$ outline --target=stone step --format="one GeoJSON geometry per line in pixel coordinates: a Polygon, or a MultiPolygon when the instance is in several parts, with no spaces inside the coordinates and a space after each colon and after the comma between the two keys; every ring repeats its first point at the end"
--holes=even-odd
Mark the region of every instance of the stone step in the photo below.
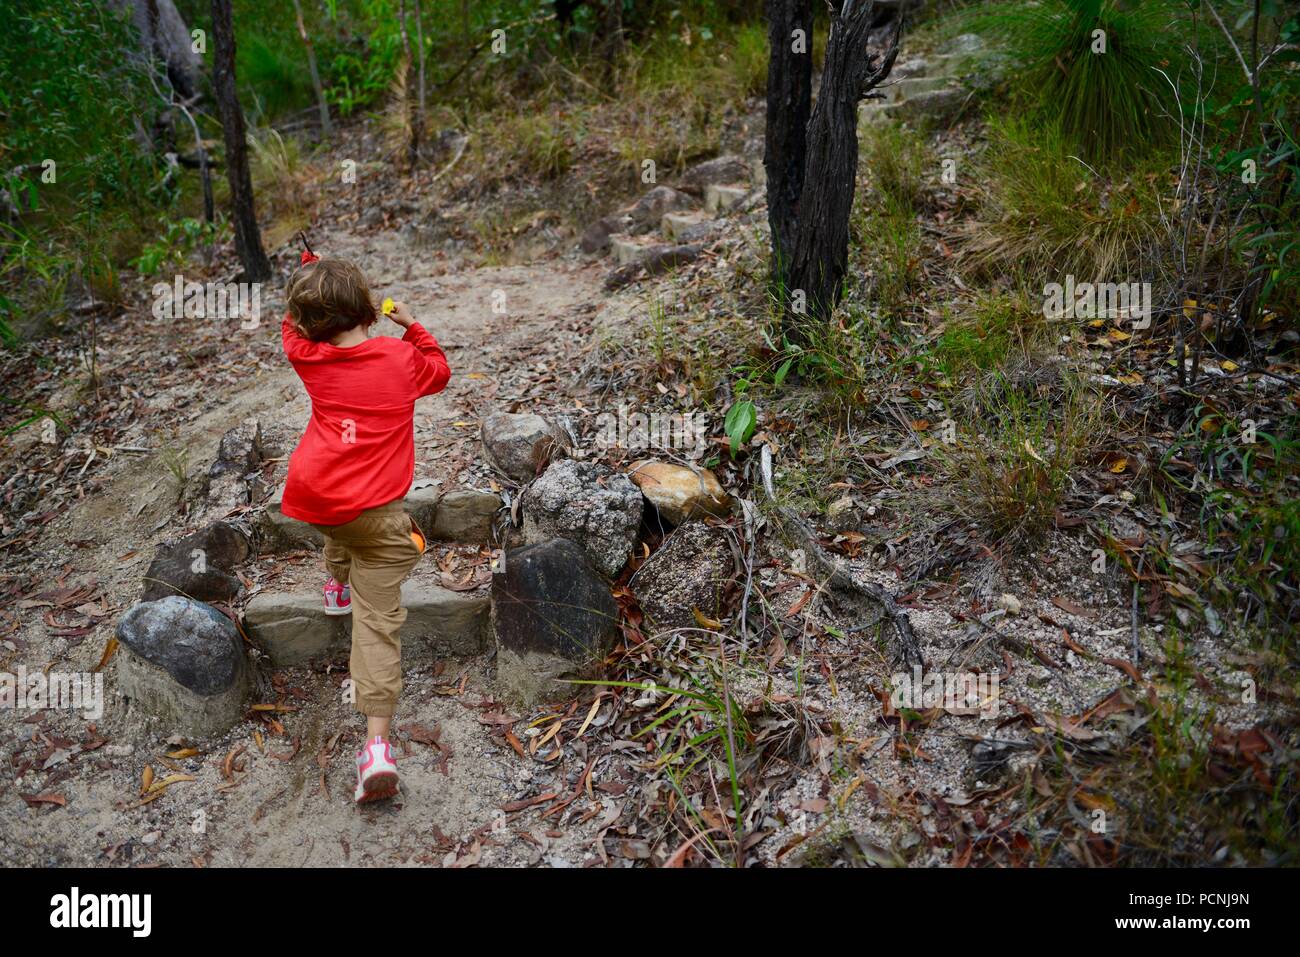
{"type": "MultiPolygon", "coordinates": [[[[427,479],[416,481],[404,500],[406,510],[431,540],[448,541],[466,544],[492,544],[492,523],[503,502],[496,493],[470,489],[460,489],[441,494],[434,483],[427,479]]],[[[258,521],[263,549],[275,552],[289,551],[306,547],[320,547],[323,542],[321,534],[311,525],[284,515],[280,508],[284,492],[281,486],[267,503],[258,521]]]]}
{"type": "Polygon", "coordinates": [[[734,207],[744,200],[751,190],[746,185],[734,184],[711,184],[706,187],[705,194],[705,208],[707,212],[712,213],[725,211],[734,207]]]}
{"type": "Polygon", "coordinates": [[[944,87],[916,93],[902,100],[886,104],[883,112],[891,118],[906,121],[929,120],[940,123],[950,120],[958,114],[967,100],[967,91],[958,86],[944,86],[944,87]]]}
{"type": "MultiPolygon", "coordinates": [[[[489,599],[486,587],[470,592],[455,592],[436,583],[430,570],[424,568],[402,584],[402,604],[409,614],[401,630],[403,663],[425,665],[443,657],[467,657],[484,653],[490,646],[489,599]]],[[[326,616],[319,588],[303,589],[288,592],[263,592],[253,597],[245,610],[244,626],[250,638],[266,652],[276,667],[301,666],[345,652],[351,647],[351,616],[326,616]]]]}
{"type": "Polygon", "coordinates": [[[944,76],[930,76],[912,76],[889,81],[877,91],[887,94],[887,102],[896,103],[907,99],[917,94],[928,92],[956,84],[956,79],[944,76]]]}
{"type": "Polygon", "coordinates": [[[690,211],[688,212],[673,212],[665,214],[661,222],[660,231],[665,239],[675,242],[689,242],[699,240],[721,228],[721,223],[702,211],[690,211]]]}
{"type": "Polygon", "coordinates": [[[611,236],[611,252],[619,265],[630,265],[641,261],[650,249],[661,244],[660,238],[650,235],[635,236],[623,234],[611,236]]]}

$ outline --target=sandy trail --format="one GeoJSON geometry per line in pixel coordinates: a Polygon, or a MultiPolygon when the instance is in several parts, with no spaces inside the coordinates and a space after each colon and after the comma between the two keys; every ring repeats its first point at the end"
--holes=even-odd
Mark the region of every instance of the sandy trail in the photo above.
{"type": "MultiPolygon", "coordinates": [[[[570,755],[550,766],[521,758],[488,731],[499,707],[480,704],[490,692],[484,660],[442,662],[438,672],[410,667],[396,723],[426,743],[435,731],[439,746],[410,740],[396,746],[404,793],[390,804],[357,809],[351,802],[355,751],[363,739],[363,725],[337,692],[341,672],[281,671],[277,688],[296,709],[280,715],[284,736],[255,737],[259,725],[247,720],[219,741],[194,742],[203,753],[179,760],[164,757],[177,748],[115,695],[114,667],[105,668],[105,713],[92,730],[83,716],[59,711],[0,711],[0,756],[7,770],[0,788],[0,863],[7,865],[310,865],[436,863],[466,856],[465,862],[579,864],[594,857],[587,828],[546,833],[564,814],[532,828],[537,836],[519,839],[523,817],[499,810],[522,793],[571,790],[583,767],[570,755]],[[140,781],[147,765],[158,774],[191,774],[196,779],[171,785],[163,798],[139,805],[140,781]],[[66,803],[29,805],[19,795],[60,794],[66,803]],[[222,774],[225,756],[242,747],[233,778],[222,774]]],[[[444,489],[483,483],[476,423],[488,410],[541,400],[573,375],[568,360],[589,342],[596,322],[606,321],[600,265],[555,257],[526,265],[458,269],[409,248],[393,230],[367,235],[344,232],[313,237],[318,253],[354,259],[366,270],[376,295],[405,299],[447,352],[454,375],[447,390],[416,405],[417,477],[436,479],[444,489]]],[[[20,616],[18,653],[0,655],[4,667],[93,670],[116,620],[139,596],[140,580],[157,543],[185,531],[165,492],[168,480],[156,457],[118,455],[105,467],[103,484],[45,527],[32,564],[42,582],[97,580],[107,613],[93,635],[75,642],[49,637],[38,607],[20,616]]],[[[249,417],[301,430],[310,411],[302,386],[278,353],[279,289],[252,335],[255,367],[219,379],[222,389],[183,383],[148,400],[164,408],[176,403],[171,441],[187,449],[191,470],[205,470],[223,433],[249,417]]],[[[319,573],[312,555],[285,559],[262,555],[252,569],[253,580],[307,581],[319,573]]],[[[105,335],[105,362],[131,347],[105,335]]],[[[400,335],[400,329],[382,320],[376,334],[400,335]]]]}

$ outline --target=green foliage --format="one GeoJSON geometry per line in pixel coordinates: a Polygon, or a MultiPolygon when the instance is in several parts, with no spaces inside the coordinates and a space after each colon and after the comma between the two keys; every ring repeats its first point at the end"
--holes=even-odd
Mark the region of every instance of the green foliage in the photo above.
{"type": "Polygon", "coordinates": [[[1119,0],[1044,0],[1040,4],[1008,3],[979,9],[960,18],[964,29],[974,29],[1005,46],[1013,66],[1018,95],[1034,108],[1036,125],[1048,121],[1058,126],[1071,147],[1094,163],[1169,141],[1173,128],[1169,116],[1176,114],[1173,90],[1157,70],[1183,58],[1178,43],[1187,34],[1187,5],[1169,0],[1145,0],[1141,3],[1124,3],[1119,0]]]}
{"type": "Polygon", "coordinates": [[[974,174],[982,192],[980,220],[970,228],[962,247],[978,273],[1000,268],[1020,277],[1032,288],[1070,273],[1085,281],[1132,281],[1150,273],[1161,237],[1157,229],[1159,206],[1156,167],[1164,161],[1161,153],[1150,157],[1151,175],[1143,165],[1119,180],[1102,176],[1072,157],[1070,144],[1060,132],[1023,116],[990,116],[988,123],[988,146],[974,174]]]}
{"type": "Polygon", "coordinates": [[[949,319],[932,351],[935,364],[944,375],[951,378],[969,370],[981,371],[999,368],[1015,353],[1026,354],[1043,336],[1045,321],[1041,314],[1027,309],[1022,301],[1005,294],[986,294],[977,298],[970,308],[949,319]]]}
{"type": "Polygon", "coordinates": [[[167,265],[180,266],[189,254],[202,243],[214,241],[223,231],[223,224],[209,224],[199,219],[188,217],[178,221],[165,219],[161,222],[165,231],[159,239],[145,244],[138,256],[130,261],[130,265],[144,276],[151,276],[160,273],[167,265]]]}
{"type": "Polygon", "coordinates": [[[730,452],[733,458],[738,450],[746,444],[755,432],[757,420],[757,411],[753,401],[746,399],[738,399],[731,406],[726,414],[724,422],[724,432],[728,436],[730,452]]]}

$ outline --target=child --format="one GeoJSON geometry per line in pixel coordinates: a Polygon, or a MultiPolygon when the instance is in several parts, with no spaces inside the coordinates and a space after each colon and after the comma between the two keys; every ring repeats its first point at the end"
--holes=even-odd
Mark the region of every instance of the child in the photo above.
{"type": "Polygon", "coordinates": [[[323,587],[326,614],[353,614],[350,668],[357,710],[367,717],[367,743],[358,756],[357,803],[394,796],[398,779],[388,741],[392,716],[402,686],[399,630],[407,616],[400,603],[400,585],[424,551],[424,536],[405,512],[402,501],[412,482],[414,469],[413,411],[415,399],[442,391],[451,373],[438,342],[413,319],[405,304],[396,302],[391,318],[406,330],[402,338],[368,337],[368,329],[378,318],[365,276],[353,263],[303,253],[301,269],[291,278],[282,335],[285,352],[311,398],[311,418],[291,458],[282,503],[282,514],[313,524],[324,536],[324,562],[331,577],[323,587]]]}

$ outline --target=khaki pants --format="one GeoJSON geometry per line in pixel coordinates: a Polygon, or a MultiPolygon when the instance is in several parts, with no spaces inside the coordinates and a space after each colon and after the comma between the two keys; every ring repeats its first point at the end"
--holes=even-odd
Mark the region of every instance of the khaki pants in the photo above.
{"type": "Polygon", "coordinates": [[[423,548],[413,540],[411,533],[420,531],[404,510],[402,500],[396,501],[364,511],[353,521],[337,526],[316,526],[324,536],[324,557],[327,570],[338,582],[350,584],[352,609],[352,640],[350,670],[356,696],[355,708],[365,716],[392,717],[402,686],[400,629],[408,614],[400,604],[402,582],[421,557],[423,548]]]}

